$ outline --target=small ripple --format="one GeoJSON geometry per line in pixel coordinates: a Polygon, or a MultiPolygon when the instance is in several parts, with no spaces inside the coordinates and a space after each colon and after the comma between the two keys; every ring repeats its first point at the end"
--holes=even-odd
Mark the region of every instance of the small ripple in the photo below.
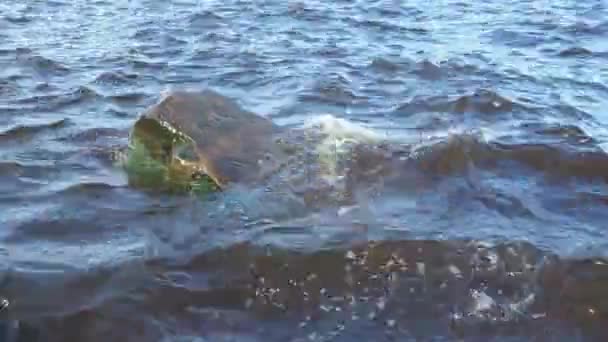
{"type": "Polygon", "coordinates": [[[191,14],[188,20],[190,27],[198,29],[215,29],[221,27],[223,24],[224,18],[218,14],[210,11],[204,11],[200,12],[191,14]]]}
{"type": "Polygon", "coordinates": [[[557,104],[550,107],[553,111],[557,113],[561,116],[568,116],[566,117],[582,120],[594,122],[594,118],[591,114],[581,109],[571,105],[567,103],[562,102],[562,103],[557,104]]]}
{"type": "Polygon", "coordinates": [[[325,58],[346,58],[348,55],[348,51],[344,48],[339,47],[335,42],[327,45],[316,50],[315,49],[315,54],[316,54],[325,58]]]}
{"type": "Polygon", "coordinates": [[[20,99],[15,102],[21,106],[33,111],[50,111],[50,112],[62,109],[72,105],[77,105],[85,103],[85,102],[101,98],[101,97],[97,92],[90,88],[85,86],[81,86],[69,92],[60,94],[38,95],[20,99]]]}
{"type": "Polygon", "coordinates": [[[564,138],[570,141],[578,144],[581,143],[592,143],[596,141],[593,138],[587,134],[586,134],[584,130],[577,126],[572,124],[559,124],[549,125],[545,123],[530,123],[522,125],[524,126],[522,127],[534,129],[535,133],[551,137],[564,138]]]}
{"type": "Polygon", "coordinates": [[[486,208],[497,211],[502,215],[509,218],[522,217],[535,218],[536,216],[524,203],[522,200],[514,196],[504,193],[488,192],[475,195],[474,198],[483,204],[486,208]]]}
{"type": "MultiPolygon", "coordinates": [[[[68,5],[71,2],[68,2],[60,0],[48,0],[47,2],[46,0],[46,5],[50,6],[51,7],[55,7],[60,8],[68,5]]],[[[104,2],[102,1],[96,1],[95,4],[104,4],[104,2]]]]}
{"type": "Polygon", "coordinates": [[[505,29],[499,28],[501,29],[496,29],[491,32],[490,37],[494,42],[504,44],[508,46],[521,47],[534,47],[540,44],[548,42],[550,38],[552,40],[556,37],[548,37],[544,34],[532,32],[524,32],[516,31],[505,29]]]}
{"type": "Polygon", "coordinates": [[[80,86],[73,91],[62,95],[57,101],[53,101],[51,108],[56,109],[63,108],[72,105],[77,105],[82,104],[86,102],[100,98],[100,96],[97,92],[90,88],[85,86],[80,86]]]}
{"type": "Polygon", "coordinates": [[[53,85],[46,82],[40,82],[39,84],[38,82],[34,88],[35,91],[43,92],[58,91],[59,91],[59,88],[53,85]]]}
{"type": "Polygon", "coordinates": [[[28,162],[4,161],[0,163],[0,202],[9,203],[13,205],[20,201],[27,202],[31,199],[27,197],[27,191],[38,189],[44,182],[40,180],[52,178],[59,172],[56,168],[36,162],[28,162]]]}
{"type": "MultiPolygon", "coordinates": [[[[379,57],[373,59],[368,68],[385,74],[392,75],[402,71],[406,71],[415,75],[421,79],[432,81],[436,81],[445,78],[452,78],[456,79],[461,76],[476,75],[483,73],[479,67],[464,62],[458,59],[450,59],[439,63],[435,63],[426,58],[419,61],[404,59],[396,60],[379,57]]],[[[488,77],[487,72],[483,76],[488,77]]]]}
{"type": "Polygon", "coordinates": [[[391,34],[402,33],[408,33],[408,29],[404,27],[399,24],[392,23],[388,21],[379,19],[367,18],[349,17],[345,19],[347,22],[351,22],[352,25],[358,27],[365,27],[371,29],[375,29],[382,33],[390,32],[391,34]]]}
{"type": "Polygon", "coordinates": [[[410,115],[419,113],[434,112],[450,112],[452,105],[443,97],[435,97],[417,96],[412,99],[406,103],[400,105],[393,111],[397,114],[403,114],[410,115]]]}
{"type": "Polygon", "coordinates": [[[148,27],[146,27],[154,23],[148,22],[144,23],[141,23],[139,27],[144,27],[138,30],[130,37],[136,40],[145,41],[153,40],[158,38],[161,34],[160,30],[156,28],[148,27]]]}
{"type": "Polygon", "coordinates": [[[44,76],[51,75],[67,75],[71,69],[61,63],[46,57],[35,54],[29,49],[20,48],[16,50],[19,61],[26,66],[32,67],[35,71],[44,76]]]}
{"type": "Polygon", "coordinates": [[[605,35],[608,30],[608,21],[597,23],[591,23],[579,21],[573,24],[561,27],[564,33],[575,35],[579,39],[580,34],[584,34],[601,36],[605,35]]]}
{"type": "Polygon", "coordinates": [[[305,21],[314,22],[327,19],[327,13],[309,7],[305,2],[297,1],[289,4],[287,8],[286,14],[294,19],[305,21]]]}
{"type": "Polygon", "coordinates": [[[17,175],[21,173],[22,173],[23,165],[17,162],[11,161],[0,161],[0,176],[17,175]]]}
{"type": "Polygon", "coordinates": [[[125,135],[124,131],[114,128],[92,128],[73,134],[71,134],[67,137],[62,138],[58,139],[59,141],[82,142],[93,142],[103,138],[112,137],[124,137],[125,135]]]}
{"type": "Polygon", "coordinates": [[[15,24],[26,24],[31,22],[32,20],[32,16],[29,16],[24,14],[22,15],[6,15],[2,18],[10,23],[15,24]]]}
{"type": "Polygon", "coordinates": [[[18,84],[15,82],[11,80],[1,80],[0,78],[0,95],[8,97],[9,96],[13,96],[19,93],[18,88],[19,90],[18,84]]]}
{"type": "Polygon", "coordinates": [[[516,104],[510,100],[492,91],[482,89],[471,95],[464,95],[457,99],[453,104],[452,110],[458,113],[471,112],[476,112],[484,114],[494,114],[512,111],[516,104]]]}
{"type": "MultiPolygon", "coordinates": [[[[451,58],[446,61],[441,63],[440,62],[440,67],[448,72],[455,73],[456,76],[463,75],[475,75],[483,73],[482,67],[474,64],[468,63],[464,61],[459,58],[451,58]]],[[[484,56],[477,53],[466,53],[465,56],[481,61],[484,63],[488,63],[488,60],[484,56]]]]}
{"type": "Polygon", "coordinates": [[[0,56],[12,56],[16,54],[17,53],[17,49],[8,48],[4,48],[0,47],[0,56]]]}
{"type": "Polygon", "coordinates": [[[357,95],[350,87],[347,79],[339,75],[335,74],[318,82],[317,83],[311,92],[306,93],[299,96],[300,101],[324,103],[336,105],[354,105],[367,100],[364,96],[357,95]]]}
{"type": "Polygon", "coordinates": [[[585,48],[581,47],[570,47],[559,52],[558,56],[563,57],[569,57],[588,56],[592,56],[593,52],[585,48]]]}
{"type": "Polygon", "coordinates": [[[394,112],[404,114],[414,114],[424,112],[440,112],[463,113],[497,114],[511,111],[517,108],[524,108],[523,105],[516,103],[489,90],[482,89],[472,94],[461,96],[456,99],[452,99],[441,97],[416,97],[408,103],[399,106],[394,112]]]}
{"type": "Polygon", "coordinates": [[[58,194],[67,196],[74,195],[78,195],[93,196],[95,197],[103,195],[116,189],[120,189],[123,187],[100,182],[89,182],[85,183],[81,183],[72,185],[65,189],[58,194]]]}
{"type": "Polygon", "coordinates": [[[128,64],[135,70],[140,70],[144,71],[148,70],[153,71],[159,71],[164,69],[168,66],[167,62],[163,61],[156,61],[150,60],[144,57],[140,57],[135,59],[131,57],[128,61],[128,64]]]}
{"type": "Polygon", "coordinates": [[[95,78],[94,83],[107,84],[116,85],[131,84],[133,79],[134,80],[140,77],[136,74],[131,74],[120,71],[115,72],[107,71],[101,73],[95,78]]]}
{"type": "Polygon", "coordinates": [[[98,225],[94,222],[88,222],[80,219],[62,218],[53,219],[41,217],[41,218],[17,226],[12,233],[6,239],[7,242],[15,243],[29,241],[32,239],[37,239],[51,241],[69,241],[73,238],[77,238],[89,235],[96,232],[101,233],[105,232],[107,227],[98,225]]]}
{"type": "Polygon", "coordinates": [[[557,84],[562,83],[579,88],[583,89],[584,88],[590,89],[608,94],[608,85],[599,82],[595,82],[588,79],[569,78],[556,76],[548,78],[551,82],[557,84]]]}
{"type": "Polygon", "coordinates": [[[300,42],[308,44],[313,44],[317,42],[318,42],[318,38],[317,38],[313,36],[309,33],[298,30],[292,27],[288,28],[284,31],[287,35],[288,40],[292,42],[300,42]]]}
{"type": "Polygon", "coordinates": [[[422,62],[418,62],[412,72],[420,77],[420,78],[430,80],[437,80],[441,79],[442,75],[442,68],[439,66],[427,60],[423,60],[422,62]]]}
{"type": "Polygon", "coordinates": [[[110,106],[110,107],[107,111],[109,114],[115,117],[119,118],[123,118],[128,117],[130,116],[129,112],[127,112],[114,106],[110,106]]]}
{"type": "Polygon", "coordinates": [[[4,141],[17,140],[29,138],[33,137],[35,135],[51,130],[56,130],[64,128],[70,125],[71,121],[67,119],[63,119],[59,120],[46,123],[37,124],[29,125],[18,125],[10,128],[0,133],[0,141],[4,141]]]}
{"type": "Polygon", "coordinates": [[[520,21],[519,24],[523,27],[533,27],[538,29],[541,31],[553,31],[559,28],[559,24],[549,19],[539,19],[527,17],[526,18],[520,21]]]}
{"type": "Polygon", "coordinates": [[[378,71],[392,73],[397,71],[401,69],[402,67],[399,63],[380,57],[378,57],[373,59],[369,66],[371,68],[378,71]]]}
{"type": "Polygon", "coordinates": [[[107,96],[113,103],[120,106],[135,105],[140,104],[147,96],[147,94],[134,92],[132,93],[126,93],[117,95],[107,96]]]}

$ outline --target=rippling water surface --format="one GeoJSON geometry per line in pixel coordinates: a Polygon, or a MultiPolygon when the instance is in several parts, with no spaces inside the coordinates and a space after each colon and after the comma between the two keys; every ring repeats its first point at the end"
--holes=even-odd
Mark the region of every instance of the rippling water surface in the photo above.
{"type": "Polygon", "coordinates": [[[607,221],[608,217],[608,112],[608,7],[604,0],[472,1],[257,1],[65,0],[12,2],[0,1],[0,227],[2,266],[0,294],[10,302],[2,312],[2,333],[11,341],[342,341],[362,340],[573,341],[605,340],[608,311],[607,221]],[[261,188],[235,187],[209,200],[132,188],[112,155],[127,144],[128,132],[140,113],[169,89],[208,87],[238,101],[244,107],[285,126],[301,127],[312,118],[340,118],[412,148],[402,176],[397,184],[378,180],[374,191],[362,194],[354,207],[325,206],[302,215],[282,196],[275,200],[261,188]]]}

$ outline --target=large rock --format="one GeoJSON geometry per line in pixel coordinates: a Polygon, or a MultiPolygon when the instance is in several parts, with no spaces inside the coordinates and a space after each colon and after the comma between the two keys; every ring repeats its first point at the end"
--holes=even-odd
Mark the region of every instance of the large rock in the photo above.
{"type": "Polygon", "coordinates": [[[197,91],[176,91],[168,93],[156,104],[144,112],[134,125],[132,137],[145,145],[153,158],[164,163],[179,164],[182,171],[193,174],[204,174],[210,177],[221,189],[234,182],[245,183],[257,182],[275,172],[286,162],[287,154],[280,137],[287,132],[270,120],[243,109],[232,100],[211,90],[197,91]]]}

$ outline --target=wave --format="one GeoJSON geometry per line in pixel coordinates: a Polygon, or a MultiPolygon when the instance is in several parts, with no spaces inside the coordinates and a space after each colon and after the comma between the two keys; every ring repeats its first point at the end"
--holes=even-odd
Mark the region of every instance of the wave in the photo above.
{"type": "Polygon", "coordinates": [[[72,134],[68,137],[59,139],[60,141],[83,142],[92,142],[96,141],[100,139],[112,137],[120,137],[122,138],[127,136],[129,132],[115,128],[93,128],[72,134]]]}
{"type": "Polygon", "coordinates": [[[31,111],[44,112],[51,112],[60,110],[70,106],[84,103],[89,101],[98,99],[102,97],[96,91],[89,87],[84,86],[80,86],[63,93],[59,93],[40,95],[35,95],[18,99],[15,102],[23,109],[27,109],[31,111]]]}
{"type": "Polygon", "coordinates": [[[90,240],[94,233],[102,233],[108,231],[106,226],[84,220],[65,217],[55,219],[42,217],[37,220],[21,224],[14,228],[12,233],[3,239],[7,243],[13,244],[17,243],[30,241],[32,239],[63,242],[67,242],[86,237],[90,240]]]}
{"type": "Polygon", "coordinates": [[[80,183],[72,185],[61,191],[58,195],[63,195],[67,196],[74,195],[97,196],[107,193],[117,189],[122,189],[122,187],[100,182],[89,182],[85,183],[80,183]]]}
{"type": "MultiPolygon", "coordinates": [[[[538,32],[519,31],[507,29],[500,28],[492,31],[488,34],[489,38],[496,43],[500,43],[504,44],[508,46],[519,47],[530,47],[545,43],[549,40],[546,34],[536,33],[538,32]]],[[[549,37],[553,40],[558,40],[557,37],[549,37]]]]}
{"type": "Polygon", "coordinates": [[[9,23],[14,24],[26,24],[31,22],[33,17],[23,14],[19,15],[7,15],[0,19],[3,19],[9,23]]]}
{"type": "Polygon", "coordinates": [[[17,55],[18,59],[26,66],[32,67],[34,70],[43,75],[58,75],[63,76],[67,75],[70,71],[69,67],[61,63],[50,58],[35,54],[29,49],[25,48],[21,48],[16,50],[17,55]]]}
{"type": "MultiPolygon", "coordinates": [[[[492,67],[485,68],[480,65],[473,64],[469,61],[452,57],[445,60],[437,61],[433,61],[430,56],[421,59],[374,57],[368,66],[371,71],[379,73],[383,76],[395,82],[399,82],[404,78],[411,78],[412,75],[417,78],[422,80],[435,82],[443,80],[461,82],[463,77],[480,77],[488,79],[504,80],[505,76],[504,72],[492,67]]],[[[469,53],[464,55],[468,59],[489,63],[489,60],[479,53],[469,53]]],[[[516,79],[526,78],[533,82],[538,82],[533,76],[518,74],[516,79]]],[[[482,88],[477,92],[489,91],[491,90],[482,88]]],[[[427,54],[420,50],[419,53],[427,54]]]]}
{"type": "MultiPolygon", "coordinates": [[[[328,20],[328,14],[323,11],[319,11],[318,7],[308,5],[304,2],[293,2],[288,5],[284,10],[282,14],[289,16],[294,19],[311,22],[316,22],[320,20],[328,20]]],[[[269,13],[269,14],[263,13],[261,17],[273,15],[269,13]]]]}
{"type": "Polygon", "coordinates": [[[130,57],[128,60],[128,65],[134,70],[142,71],[145,69],[151,69],[157,71],[163,69],[167,67],[168,63],[164,61],[154,61],[142,56],[138,57],[130,57]]]}
{"type": "Polygon", "coordinates": [[[414,114],[424,112],[438,112],[461,113],[497,114],[519,110],[526,110],[527,108],[522,104],[517,103],[494,92],[486,89],[481,89],[473,93],[461,96],[456,98],[434,97],[416,97],[410,101],[397,107],[395,111],[396,114],[414,114]]]}
{"type": "Polygon", "coordinates": [[[597,35],[604,35],[608,30],[608,22],[606,21],[598,22],[594,23],[579,21],[575,23],[561,27],[561,31],[565,33],[571,34],[576,36],[576,38],[580,38],[580,34],[597,35]]]}
{"type": "Polygon", "coordinates": [[[591,51],[583,47],[571,47],[560,51],[558,55],[561,57],[568,57],[587,56],[591,56],[595,54],[591,51]]]}
{"type": "Polygon", "coordinates": [[[141,28],[135,31],[135,33],[131,35],[131,38],[138,41],[151,41],[159,38],[162,34],[161,30],[155,27],[148,27],[154,23],[150,21],[149,22],[145,22],[141,24],[141,28]]]}
{"type": "Polygon", "coordinates": [[[117,85],[121,85],[130,84],[134,81],[131,80],[137,79],[140,75],[127,73],[119,71],[115,72],[108,71],[100,73],[95,79],[94,83],[106,84],[117,85]]]}
{"type": "MultiPolygon", "coordinates": [[[[0,203],[9,203],[14,204],[17,197],[24,198],[23,194],[27,192],[29,189],[38,187],[40,185],[30,180],[41,175],[49,175],[52,171],[47,168],[39,166],[29,165],[13,161],[0,161],[0,203]]],[[[6,219],[6,217],[0,217],[0,219],[6,219]]]]}
{"type": "Polygon", "coordinates": [[[355,93],[355,91],[351,88],[347,79],[340,75],[334,74],[317,82],[312,90],[299,96],[300,101],[324,103],[336,105],[355,105],[361,102],[367,101],[366,97],[355,93]]]}
{"type": "Polygon", "coordinates": [[[18,94],[19,90],[18,83],[10,80],[6,80],[0,79],[0,95],[4,97],[5,96],[13,96],[17,94],[18,94]]]}
{"type": "MultiPolygon", "coordinates": [[[[472,166],[489,169],[498,169],[516,163],[549,177],[566,178],[576,178],[608,181],[608,154],[598,149],[591,151],[580,151],[547,144],[523,143],[516,143],[510,144],[495,142],[485,142],[472,135],[454,135],[445,140],[438,143],[420,148],[415,151],[415,159],[419,168],[434,175],[445,175],[456,174],[466,171],[472,166]]],[[[515,173],[518,169],[510,168],[515,173]]]]}
{"type": "Polygon", "coordinates": [[[17,162],[11,161],[0,161],[0,175],[4,176],[8,174],[13,174],[20,173],[20,171],[23,167],[23,165],[17,162]]]}
{"type": "Polygon", "coordinates": [[[115,233],[134,213],[125,208],[123,201],[132,194],[124,191],[122,184],[115,185],[99,181],[97,182],[83,182],[75,184],[48,186],[28,192],[17,192],[13,194],[7,194],[7,200],[24,203],[23,213],[6,221],[10,223],[1,237],[4,243],[15,244],[48,241],[70,245],[81,239],[86,239],[88,243],[93,243],[99,238],[103,239],[115,233]]]}
{"type": "Polygon", "coordinates": [[[188,19],[190,26],[199,29],[205,28],[206,29],[215,29],[221,27],[223,23],[224,18],[220,15],[211,11],[203,11],[201,12],[193,13],[188,19]]]}
{"type": "Polygon", "coordinates": [[[30,138],[35,135],[41,133],[48,131],[58,130],[66,127],[70,125],[71,121],[67,119],[61,119],[59,120],[53,121],[46,123],[35,124],[25,125],[17,125],[7,129],[0,133],[0,142],[16,140],[30,138]]]}
{"type": "Polygon", "coordinates": [[[425,79],[434,80],[438,80],[442,78],[442,68],[426,59],[416,64],[416,65],[412,72],[420,77],[420,78],[425,79]]]}
{"type": "Polygon", "coordinates": [[[371,69],[382,72],[387,73],[392,75],[393,73],[406,70],[422,79],[433,80],[439,80],[450,72],[450,66],[446,65],[438,65],[426,59],[424,59],[418,62],[414,62],[409,60],[399,61],[390,60],[385,58],[378,57],[373,59],[369,66],[371,69]]]}
{"type": "Polygon", "coordinates": [[[128,105],[135,105],[142,102],[147,98],[147,94],[136,92],[129,92],[129,93],[107,96],[113,103],[121,106],[128,105]]]}
{"type": "Polygon", "coordinates": [[[365,27],[371,30],[376,30],[379,32],[386,32],[406,34],[410,33],[414,33],[419,34],[419,30],[412,30],[407,27],[401,25],[401,21],[392,22],[378,18],[378,19],[365,16],[349,16],[343,20],[345,20],[353,25],[361,27],[365,27]]]}
{"type": "Polygon", "coordinates": [[[56,172],[56,170],[53,166],[48,163],[44,162],[34,161],[27,163],[23,162],[4,160],[6,161],[0,161],[0,176],[16,175],[20,176],[29,177],[34,177],[46,174],[44,173],[56,172]]]}
{"type": "Polygon", "coordinates": [[[394,72],[400,70],[402,67],[400,63],[388,59],[386,58],[378,57],[373,59],[369,66],[373,69],[386,72],[394,72]]]}
{"type": "Polygon", "coordinates": [[[564,143],[570,144],[580,150],[586,147],[593,149],[597,148],[599,141],[588,134],[582,129],[574,124],[540,123],[523,123],[522,127],[531,131],[531,133],[535,133],[539,135],[539,140],[545,138],[551,138],[550,142],[559,145],[564,145],[564,143]]]}

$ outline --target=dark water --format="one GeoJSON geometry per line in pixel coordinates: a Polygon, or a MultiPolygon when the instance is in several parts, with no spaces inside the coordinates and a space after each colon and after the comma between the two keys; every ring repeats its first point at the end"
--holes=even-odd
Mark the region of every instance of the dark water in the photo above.
{"type": "Polygon", "coordinates": [[[64,1],[4,1],[0,5],[0,236],[2,243],[1,295],[10,302],[2,312],[4,331],[26,341],[368,341],[443,340],[490,341],[602,341],[607,337],[608,281],[606,222],[608,218],[608,129],[608,6],[605,1],[332,1],[64,1]],[[236,187],[208,201],[134,189],[111,155],[127,143],[128,130],[142,110],[157,101],[163,89],[211,87],[239,101],[242,106],[283,125],[300,126],[313,116],[330,113],[412,146],[410,181],[388,186],[362,198],[355,209],[327,206],[310,215],[296,215],[284,197],[274,200],[260,188],[236,187]]]}

